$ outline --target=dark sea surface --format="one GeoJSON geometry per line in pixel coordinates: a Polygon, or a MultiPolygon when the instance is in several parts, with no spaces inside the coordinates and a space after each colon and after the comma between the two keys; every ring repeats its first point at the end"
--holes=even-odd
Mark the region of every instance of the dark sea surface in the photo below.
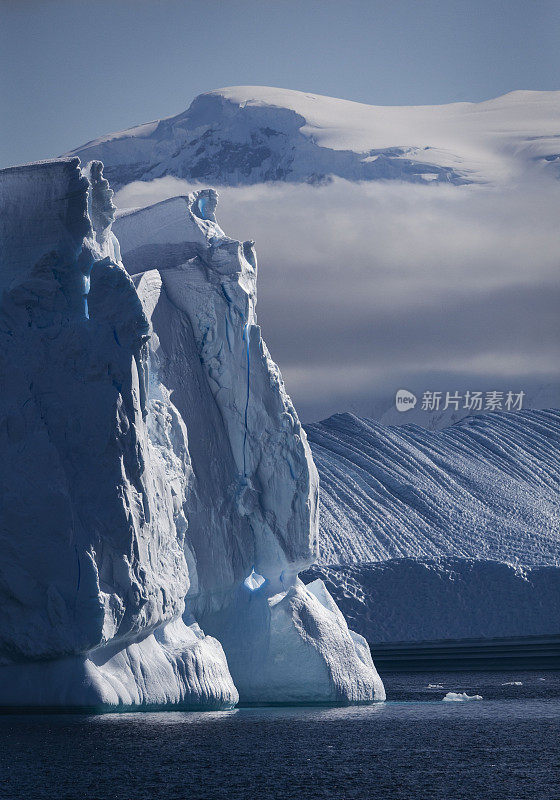
{"type": "Polygon", "coordinates": [[[40,800],[47,798],[82,800],[210,800],[277,800],[429,800],[560,800],[560,672],[544,672],[391,674],[383,675],[389,702],[353,708],[314,707],[242,708],[227,712],[192,713],[176,712],[92,715],[78,714],[5,714],[0,716],[0,797],[4,800],[40,800]],[[447,691],[482,695],[483,701],[441,702],[447,691]]]}

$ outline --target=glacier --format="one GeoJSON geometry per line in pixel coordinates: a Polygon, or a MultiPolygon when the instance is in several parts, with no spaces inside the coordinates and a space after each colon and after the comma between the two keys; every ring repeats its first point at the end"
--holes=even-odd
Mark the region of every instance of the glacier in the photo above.
{"type": "Polygon", "coordinates": [[[0,171],[0,338],[0,373],[8,389],[0,399],[0,433],[4,458],[0,470],[0,591],[3,613],[0,623],[0,705],[114,708],[227,708],[241,702],[367,702],[385,697],[365,639],[350,629],[320,578],[306,587],[297,575],[318,558],[318,479],[306,436],[255,320],[257,261],[253,243],[229,239],[216,222],[217,194],[211,189],[117,216],[112,190],[97,159],[81,169],[79,158],[70,157],[0,171]]]}
{"type": "Polygon", "coordinates": [[[320,562],[303,574],[303,580],[323,580],[349,623],[372,644],[467,639],[556,635],[560,629],[560,522],[558,500],[560,433],[560,411],[553,409],[493,413],[467,418],[441,430],[428,430],[415,424],[392,427],[347,413],[334,415],[323,422],[305,425],[321,481],[320,562]]]}
{"type": "Polygon", "coordinates": [[[337,414],[322,422],[305,426],[321,479],[321,562],[332,564],[384,561],[388,559],[445,556],[504,560],[530,565],[560,565],[560,512],[558,504],[558,484],[560,480],[560,410],[529,410],[517,412],[494,412],[467,418],[441,431],[429,431],[415,424],[392,427],[347,413],[337,414]]]}
{"type": "Polygon", "coordinates": [[[169,175],[195,182],[234,186],[274,181],[321,184],[335,176],[352,181],[397,180],[412,183],[446,183],[459,186],[471,183],[498,183],[524,176],[532,171],[549,173],[557,177],[560,160],[557,131],[560,118],[560,92],[517,91],[480,103],[463,102],[437,106],[374,106],[308,93],[266,86],[239,86],[217,89],[197,96],[185,112],[92,140],[70,152],[84,161],[101,160],[112,185],[117,189],[133,181],[148,181],[169,175]]]}

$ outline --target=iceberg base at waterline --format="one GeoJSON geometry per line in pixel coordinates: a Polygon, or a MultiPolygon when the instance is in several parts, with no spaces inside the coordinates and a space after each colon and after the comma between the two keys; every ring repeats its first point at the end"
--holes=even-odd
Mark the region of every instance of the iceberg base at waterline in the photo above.
{"type": "Polygon", "coordinates": [[[76,708],[92,708],[99,711],[179,709],[188,710],[214,710],[231,708],[237,703],[239,697],[230,675],[222,647],[215,639],[204,635],[196,623],[188,627],[180,620],[176,620],[143,639],[115,652],[115,647],[102,648],[86,655],[75,655],[62,658],[9,665],[0,668],[0,706],[22,706],[76,708]]]}
{"type": "Polygon", "coordinates": [[[368,644],[362,636],[352,632],[320,579],[306,586],[298,579],[287,591],[268,595],[266,584],[253,590],[245,586],[240,587],[233,602],[225,611],[208,615],[203,618],[204,627],[221,641],[227,654],[229,666],[242,703],[339,703],[344,704],[369,702],[385,699],[385,690],[373,663],[368,644]]]}

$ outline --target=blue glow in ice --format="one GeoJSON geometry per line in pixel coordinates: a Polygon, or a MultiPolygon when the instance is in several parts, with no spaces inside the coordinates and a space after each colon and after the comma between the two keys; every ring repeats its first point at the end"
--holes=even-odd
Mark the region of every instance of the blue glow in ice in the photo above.
{"type": "Polygon", "coordinates": [[[244,585],[249,591],[253,592],[257,590],[265,583],[266,579],[260,574],[256,573],[253,565],[251,573],[244,581],[244,585]]]}
{"type": "Polygon", "coordinates": [[[80,588],[81,578],[81,566],[79,556],[78,549],[76,544],[74,544],[75,553],[77,561],[77,575],[76,596],[78,593],[80,588]]]}
{"type": "Polygon", "coordinates": [[[205,213],[205,209],[207,204],[207,198],[205,197],[200,197],[198,200],[198,208],[202,219],[206,219],[205,213]]]}
{"type": "Polygon", "coordinates": [[[250,394],[250,359],[249,336],[249,322],[247,322],[244,327],[243,338],[246,342],[247,372],[247,384],[246,399],[244,417],[244,429],[243,452],[243,474],[245,478],[247,476],[246,463],[246,450],[248,426],[248,410],[250,394]]]}
{"type": "Polygon", "coordinates": [[[84,308],[85,318],[89,320],[89,312],[88,301],[87,297],[89,293],[90,289],[90,276],[85,274],[84,279],[84,287],[83,285],[84,293],[83,297],[84,301],[84,308]]]}

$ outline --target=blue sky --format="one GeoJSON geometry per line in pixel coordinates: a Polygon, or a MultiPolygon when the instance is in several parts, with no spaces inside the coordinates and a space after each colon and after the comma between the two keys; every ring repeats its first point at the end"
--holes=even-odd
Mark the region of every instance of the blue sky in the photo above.
{"type": "Polygon", "coordinates": [[[0,0],[0,97],[2,116],[0,167],[55,156],[100,135],[184,110],[199,92],[222,86],[244,84],[274,85],[376,104],[416,104],[487,99],[514,89],[560,89],[560,3],[556,0],[352,0],[337,2],[325,0],[113,0],[0,0]]]}

